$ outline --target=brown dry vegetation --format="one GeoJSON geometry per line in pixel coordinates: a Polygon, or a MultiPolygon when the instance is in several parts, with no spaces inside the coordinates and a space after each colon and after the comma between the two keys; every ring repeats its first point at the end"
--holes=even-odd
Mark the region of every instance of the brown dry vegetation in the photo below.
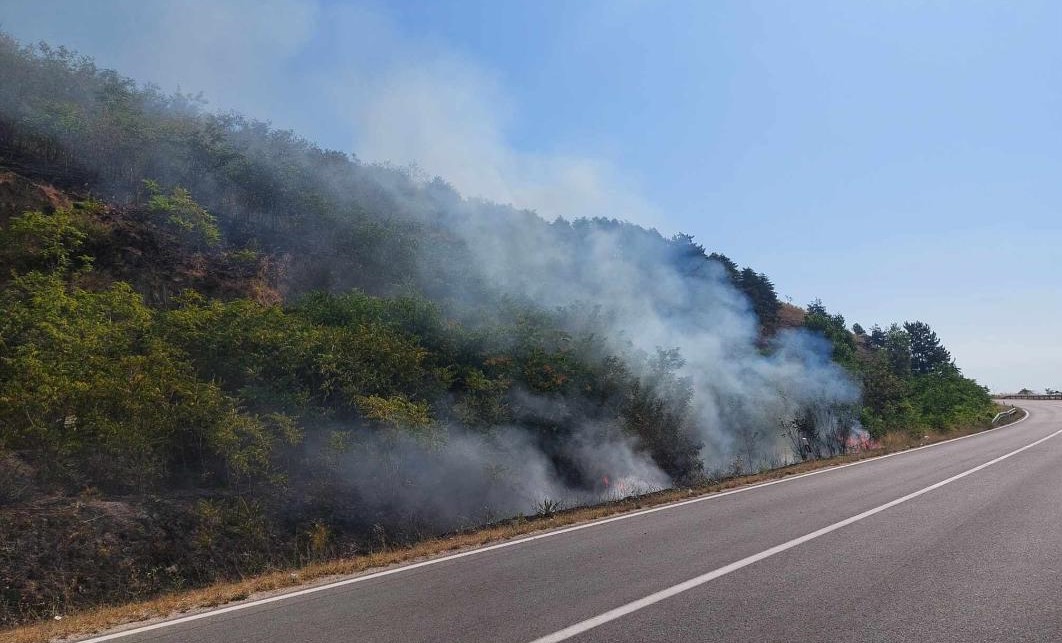
{"type": "MultiPolygon", "coordinates": [[[[88,234],[83,251],[93,256],[96,270],[79,276],[79,286],[101,289],[117,281],[127,281],[138,291],[149,305],[167,305],[172,297],[186,289],[191,289],[209,297],[224,299],[243,297],[264,305],[278,304],[283,300],[278,285],[288,259],[247,250],[240,251],[215,249],[205,252],[191,252],[176,239],[167,236],[148,223],[142,205],[130,204],[120,206],[92,200],[87,193],[65,192],[45,181],[36,181],[0,167],[0,227],[4,227],[14,217],[29,211],[52,212],[63,209],[77,212],[79,224],[88,234]]],[[[0,281],[8,279],[5,269],[0,281]]]]}
{"type": "MultiPolygon", "coordinates": [[[[689,488],[670,489],[642,496],[622,498],[602,505],[576,508],[534,517],[521,517],[486,527],[422,541],[412,546],[378,551],[368,554],[316,563],[293,569],[280,570],[231,582],[224,582],[198,589],[167,594],[147,600],[88,610],[53,620],[0,631],[0,641],[7,643],[32,643],[73,638],[127,625],[201,611],[236,601],[260,597],[298,586],[325,584],[344,576],[355,575],[484,546],[523,536],[588,522],[615,515],[663,505],[745,486],[753,485],[940,442],[984,431],[988,427],[980,426],[940,433],[918,435],[893,432],[888,434],[876,448],[826,459],[804,462],[751,475],[738,476],[689,488]]],[[[1021,413],[1002,420],[1002,426],[1023,419],[1021,413]]]]}
{"type": "Polygon", "coordinates": [[[13,172],[0,171],[0,225],[4,225],[13,216],[20,214],[26,210],[40,210],[48,212],[63,208],[69,208],[71,204],[67,196],[52,186],[45,184],[35,183],[13,172]]]}
{"type": "Polygon", "coordinates": [[[804,309],[789,303],[781,303],[778,312],[778,326],[781,328],[800,328],[803,324],[806,313],[804,309]]]}

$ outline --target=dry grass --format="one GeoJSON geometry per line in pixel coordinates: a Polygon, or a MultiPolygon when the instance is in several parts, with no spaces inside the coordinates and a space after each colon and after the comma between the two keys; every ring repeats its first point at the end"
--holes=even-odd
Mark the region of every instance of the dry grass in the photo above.
{"type": "MultiPolygon", "coordinates": [[[[208,587],[164,595],[147,601],[93,609],[73,614],[57,621],[52,620],[0,631],[0,643],[33,643],[87,635],[123,625],[199,611],[251,597],[305,585],[322,584],[341,577],[470,549],[514,538],[713,493],[857,461],[982,431],[986,427],[970,427],[945,433],[930,433],[920,437],[899,433],[889,433],[878,448],[821,460],[800,463],[751,475],[739,476],[690,488],[670,489],[642,496],[626,498],[598,506],[575,508],[546,516],[516,519],[472,531],[424,541],[410,547],[308,565],[299,569],[274,572],[237,581],[219,583],[208,587]]],[[[1010,423],[1021,418],[1016,413],[1010,423]]]]}

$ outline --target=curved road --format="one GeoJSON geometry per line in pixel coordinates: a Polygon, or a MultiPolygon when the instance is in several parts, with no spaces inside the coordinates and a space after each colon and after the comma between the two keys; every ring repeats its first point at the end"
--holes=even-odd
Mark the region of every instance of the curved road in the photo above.
{"type": "Polygon", "coordinates": [[[264,602],[252,602],[141,631],[133,630],[91,640],[171,643],[425,641],[1062,641],[1062,402],[1021,401],[1030,417],[1015,425],[934,446],[654,510],[414,566],[264,602]]]}

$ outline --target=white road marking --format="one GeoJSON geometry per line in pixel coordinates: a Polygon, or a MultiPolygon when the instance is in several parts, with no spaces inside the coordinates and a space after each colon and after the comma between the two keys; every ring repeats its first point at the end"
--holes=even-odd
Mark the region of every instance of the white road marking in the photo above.
{"type": "Polygon", "coordinates": [[[788,550],[879,513],[970,475],[1039,444],[1062,433],[1061,429],[1047,436],[1013,451],[929,486],[879,506],[722,567],[573,625],[549,635],[536,639],[530,643],[557,643],[707,583],[713,580],[788,550]]]}
{"type": "Polygon", "coordinates": [[[254,600],[236,603],[230,606],[115,632],[81,641],[80,643],[100,643],[236,611],[341,587],[411,570],[517,545],[662,511],[780,484],[807,477],[831,472],[979,436],[1018,424],[1029,418],[1027,409],[1024,417],[1016,422],[980,432],[914,448],[794,475],[762,483],[705,495],[577,525],[431,559],[325,584],[254,600]]]}

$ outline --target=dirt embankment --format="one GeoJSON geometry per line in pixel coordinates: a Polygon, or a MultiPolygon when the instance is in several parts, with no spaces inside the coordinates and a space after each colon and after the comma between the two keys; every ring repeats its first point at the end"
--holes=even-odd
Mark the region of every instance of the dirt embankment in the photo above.
{"type": "Polygon", "coordinates": [[[64,193],[52,186],[33,182],[11,171],[5,171],[0,167],[0,226],[5,226],[11,217],[28,210],[37,210],[48,212],[71,206],[71,201],[64,193]]]}

